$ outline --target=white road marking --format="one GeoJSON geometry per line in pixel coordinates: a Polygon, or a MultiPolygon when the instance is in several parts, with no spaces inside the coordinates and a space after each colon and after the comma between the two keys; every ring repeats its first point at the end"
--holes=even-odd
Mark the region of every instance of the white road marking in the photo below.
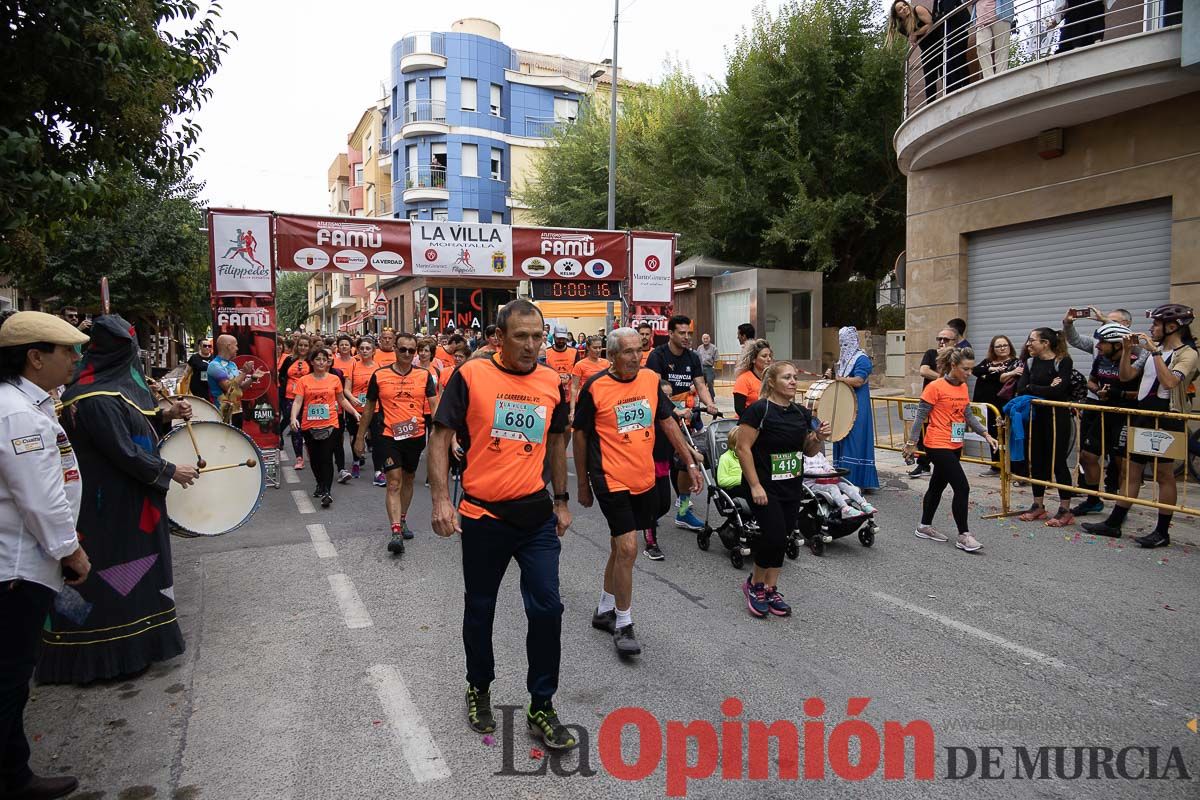
{"type": "Polygon", "coordinates": [[[328,536],[327,530],[323,524],[311,524],[306,526],[316,552],[319,558],[328,558],[337,557],[337,552],[335,547],[331,542],[328,536]]]}
{"type": "Polygon", "coordinates": [[[397,668],[392,665],[374,665],[369,670],[369,679],[379,697],[397,744],[403,751],[414,779],[420,783],[451,778],[451,772],[412,698],[397,668]]]}
{"type": "Polygon", "coordinates": [[[358,595],[353,583],[347,575],[339,573],[329,575],[328,579],[343,616],[344,620],[349,628],[354,629],[372,626],[373,623],[368,611],[358,595]]]}
{"type": "Polygon", "coordinates": [[[1016,643],[999,636],[882,592],[872,592],[873,597],[933,620],[947,627],[978,638],[1042,664],[1059,669],[1066,669],[1067,665],[1056,658],[1016,643]]]}
{"type": "Polygon", "coordinates": [[[287,450],[280,449],[278,452],[278,461],[281,463],[285,463],[291,459],[286,451],[287,450]]]}
{"type": "Polygon", "coordinates": [[[300,478],[293,468],[289,466],[283,466],[282,470],[285,482],[291,484],[295,484],[300,482],[300,478]]]}
{"type": "Polygon", "coordinates": [[[300,514],[310,514],[315,513],[315,508],[307,494],[302,490],[294,490],[290,492],[300,514]]]}

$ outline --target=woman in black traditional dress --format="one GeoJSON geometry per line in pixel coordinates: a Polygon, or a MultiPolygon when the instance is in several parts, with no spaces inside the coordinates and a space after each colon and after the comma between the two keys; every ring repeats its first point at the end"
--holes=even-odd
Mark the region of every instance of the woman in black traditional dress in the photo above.
{"type": "Polygon", "coordinates": [[[191,417],[191,407],[184,401],[163,412],[156,408],[142,371],[133,326],[117,315],[97,317],[77,377],[63,395],[62,424],[76,452],[84,487],[78,525],[79,539],[85,543],[94,568],[85,583],[77,587],[79,599],[69,604],[56,604],[43,635],[42,656],[35,676],[40,683],[85,683],[137,674],[154,662],[174,657],[185,651],[183,638],[177,622],[165,496],[171,479],[187,487],[198,477],[196,465],[168,463],[157,456],[158,427],[164,430],[170,419],[191,417]]]}

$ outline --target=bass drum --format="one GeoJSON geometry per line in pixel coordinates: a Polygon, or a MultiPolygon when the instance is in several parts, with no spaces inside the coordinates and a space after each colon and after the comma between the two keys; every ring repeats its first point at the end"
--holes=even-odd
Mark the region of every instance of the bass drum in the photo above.
{"type": "Polygon", "coordinates": [[[804,404],[820,421],[830,423],[832,430],[831,441],[836,442],[846,437],[854,426],[857,412],[857,405],[854,390],[843,383],[831,380],[820,380],[811,384],[804,395],[804,404]]]}
{"type": "MultiPolygon", "coordinates": [[[[217,536],[233,531],[247,522],[258,508],[267,482],[267,477],[262,454],[248,435],[234,427],[219,422],[193,421],[191,426],[199,451],[206,463],[206,468],[192,485],[186,488],[172,481],[166,497],[167,517],[179,529],[178,533],[189,536],[217,536]],[[254,466],[245,466],[251,460],[254,466]]],[[[181,426],[168,432],[160,442],[159,456],[173,464],[196,464],[197,454],[186,429],[181,426]]]]}
{"type": "MultiPolygon", "coordinates": [[[[216,406],[207,400],[193,395],[175,395],[160,400],[157,404],[158,408],[165,410],[173,404],[186,399],[190,403],[192,410],[192,422],[201,421],[222,422],[220,411],[216,406]]],[[[181,426],[184,421],[176,419],[172,421],[173,426],[181,426]]]]}

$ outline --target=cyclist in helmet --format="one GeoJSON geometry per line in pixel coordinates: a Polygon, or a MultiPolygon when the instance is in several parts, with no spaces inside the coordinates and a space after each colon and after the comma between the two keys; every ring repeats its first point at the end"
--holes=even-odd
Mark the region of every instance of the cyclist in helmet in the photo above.
{"type": "MultiPolygon", "coordinates": [[[[1186,412],[1189,408],[1185,392],[1200,367],[1200,357],[1190,330],[1195,315],[1190,307],[1171,303],[1146,312],[1151,323],[1150,334],[1134,334],[1125,341],[1119,376],[1122,381],[1131,381],[1138,377],[1130,354],[1133,346],[1139,341],[1149,354],[1147,364],[1141,375],[1136,394],[1135,406],[1139,411],[1166,412],[1186,412]]],[[[1146,463],[1154,462],[1160,502],[1168,506],[1176,504],[1177,492],[1174,464],[1171,459],[1145,455],[1134,452],[1129,457],[1122,479],[1122,493],[1136,499],[1140,490],[1146,463]]],[[[1106,521],[1082,525],[1086,532],[1118,538],[1131,503],[1118,501],[1106,521]]],[[[1160,510],[1156,527],[1152,532],[1135,540],[1142,547],[1151,548],[1169,545],[1170,512],[1160,510]]],[[[1131,428],[1158,428],[1169,431],[1184,432],[1184,420],[1134,415],[1131,428]]],[[[1131,429],[1126,435],[1134,435],[1131,429]]]]}
{"type": "MultiPolygon", "coordinates": [[[[1106,491],[1113,493],[1119,489],[1120,463],[1125,451],[1119,446],[1120,432],[1125,423],[1125,414],[1098,410],[1083,410],[1080,426],[1080,451],[1079,460],[1083,473],[1079,480],[1080,489],[1099,490],[1101,467],[1106,455],[1111,459],[1106,480],[1106,491]]],[[[1088,402],[1094,405],[1115,408],[1129,408],[1127,397],[1134,398],[1137,387],[1136,381],[1122,382],[1119,376],[1121,355],[1124,341],[1133,333],[1128,326],[1117,322],[1106,322],[1097,329],[1094,350],[1095,355],[1088,381],[1088,402]]],[[[1085,495],[1083,501],[1071,510],[1075,517],[1103,511],[1104,503],[1098,496],[1085,495]]],[[[1143,350],[1143,360],[1149,355],[1143,350]]]]}

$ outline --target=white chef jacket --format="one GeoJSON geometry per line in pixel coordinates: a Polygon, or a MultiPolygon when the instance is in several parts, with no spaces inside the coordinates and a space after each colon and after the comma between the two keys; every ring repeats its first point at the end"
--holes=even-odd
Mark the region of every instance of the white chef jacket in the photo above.
{"type": "Polygon", "coordinates": [[[0,381],[0,582],[18,579],[39,583],[59,592],[64,585],[59,560],[75,551],[79,545],[76,529],[82,494],[82,482],[73,448],[55,415],[53,397],[33,383],[20,376],[14,382],[0,381]]]}

